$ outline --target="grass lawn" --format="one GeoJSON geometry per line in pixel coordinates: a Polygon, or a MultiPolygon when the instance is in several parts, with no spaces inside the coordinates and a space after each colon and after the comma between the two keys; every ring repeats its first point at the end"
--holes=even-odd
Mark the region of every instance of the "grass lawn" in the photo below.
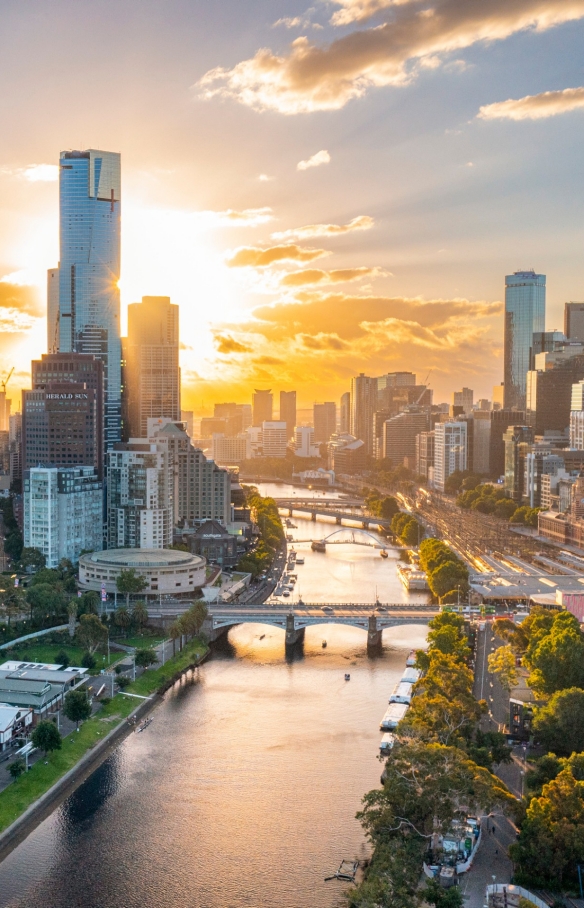
{"type": "MultiPolygon", "coordinates": [[[[30,771],[8,786],[0,795],[0,833],[8,826],[68,771],[102,738],[134,710],[140,701],[119,693],[93,717],[82,724],[79,732],[73,732],[63,740],[61,750],[48,754],[46,766],[44,759],[35,764],[30,771]]],[[[196,655],[202,656],[207,650],[206,644],[198,640],[193,640],[174,658],[169,659],[165,665],[155,670],[148,670],[128,687],[126,691],[146,696],[156,691],[175,674],[189,665],[196,655]]],[[[38,647],[38,651],[51,650],[54,647],[38,647]]]]}
{"type": "MultiPolygon", "coordinates": [[[[45,644],[41,642],[16,648],[15,656],[19,661],[42,662],[55,665],[57,655],[62,649],[69,656],[71,665],[80,666],[85,650],[81,647],[74,646],[64,642],[69,639],[67,634],[63,639],[63,644],[45,644]]],[[[120,651],[111,650],[109,661],[106,653],[95,652],[97,670],[120,660],[123,655],[120,651]]],[[[0,652],[0,660],[5,661],[8,657],[5,650],[0,652]]]]}
{"type": "Polygon", "coordinates": [[[155,646],[169,637],[161,635],[154,635],[145,634],[141,635],[136,635],[128,637],[110,637],[110,641],[127,646],[139,648],[147,648],[155,646]]]}

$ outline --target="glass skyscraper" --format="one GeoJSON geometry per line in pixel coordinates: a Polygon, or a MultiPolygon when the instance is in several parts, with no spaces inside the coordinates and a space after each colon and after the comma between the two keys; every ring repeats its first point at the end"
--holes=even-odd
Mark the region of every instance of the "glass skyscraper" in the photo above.
{"type": "Polygon", "coordinates": [[[120,226],[121,170],[120,154],[91,149],[84,151],[67,151],[60,154],[60,252],[59,275],[59,321],[55,328],[59,351],[92,354],[104,362],[104,440],[106,450],[121,439],[121,374],[120,295],[118,285],[120,274],[120,226]]]}
{"type": "Polygon", "coordinates": [[[526,376],[531,367],[531,358],[534,333],[545,331],[546,276],[530,271],[520,271],[505,277],[505,324],[504,347],[504,405],[506,409],[514,408],[520,410],[525,410],[526,398],[526,376]]]}

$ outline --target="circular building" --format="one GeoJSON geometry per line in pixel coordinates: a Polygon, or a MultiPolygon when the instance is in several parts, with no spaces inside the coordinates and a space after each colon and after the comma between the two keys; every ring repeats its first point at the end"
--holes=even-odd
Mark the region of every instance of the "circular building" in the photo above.
{"type": "Polygon", "coordinates": [[[185,552],[167,549],[112,549],[83,555],[79,558],[79,584],[82,589],[113,594],[117,592],[116,582],[121,572],[132,569],[145,579],[145,588],[139,593],[141,597],[177,596],[192,595],[194,591],[204,586],[206,578],[206,561],[204,557],[185,552]]]}

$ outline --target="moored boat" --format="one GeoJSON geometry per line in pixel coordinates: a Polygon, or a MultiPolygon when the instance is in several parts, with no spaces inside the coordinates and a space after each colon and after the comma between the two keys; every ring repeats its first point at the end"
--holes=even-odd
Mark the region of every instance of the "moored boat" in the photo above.
{"type": "Polygon", "coordinates": [[[326,542],[323,540],[312,540],[311,547],[312,551],[319,552],[326,552],[326,542]]]}

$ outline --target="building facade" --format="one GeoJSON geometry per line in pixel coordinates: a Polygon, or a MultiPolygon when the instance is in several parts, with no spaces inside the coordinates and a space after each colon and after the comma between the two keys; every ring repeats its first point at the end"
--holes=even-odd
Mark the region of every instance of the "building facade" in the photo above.
{"type": "Polygon", "coordinates": [[[121,439],[121,371],[120,296],[118,284],[120,276],[120,248],[121,160],[119,154],[92,149],[84,151],[65,151],[60,155],[60,188],[59,351],[65,353],[75,352],[95,355],[104,363],[104,447],[109,448],[121,439]]]}
{"type": "Polygon", "coordinates": [[[461,408],[462,412],[469,415],[472,412],[474,400],[474,393],[473,389],[464,387],[459,391],[452,392],[452,406],[461,408]]]}
{"type": "Polygon", "coordinates": [[[351,380],[351,390],[350,395],[351,405],[350,434],[364,442],[366,455],[371,456],[373,452],[373,415],[377,407],[378,379],[361,374],[351,380]]]}
{"type": "Polygon", "coordinates": [[[532,364],[533,333],[545,331],[546,285],[546,276],[530,271],[520,271],[505,277],[504,374],[504,407],[510,409],[525,410],[526,396],[526,376],[532,364]]]}
{"type": "Polygon", "coordinates": [[[311,426],[304,426],[300,427],[296,427],[294,435],[295,445],[294,450],[296,457],[311,458],[320,456],[320,450],[319,446],[315,444],[314,437],[314,428],[311,426]]]}
{"type": "Polygon", "coordinates": [[[337,410],[335,402],[325,402],[323,403],[314,403],[313,408],[314,442],[316,444],[327,443],[332,435],[336,433],[337,410]]]}
{"type": "Polygon", "coordinates": [[[434,428],[434,464],[433,481],[434,487],[443,492],[445,488],[446,481],[450,475],[456,471],[463,471],[467,469],[467,423],[462,421],[453,421],[451,422],[437,423],[434,428]]]}
{"type": "Polygon", "coordinates": [[[504,487],[509,497],[516,502],[520,502],[523,494],[524,480],[526,458],[534,439],[532,427],[517,425],[510,425],[504,433],[505,459],[505,472],[504,487]]]}
{"type": "Polygon", "coordinates": [[[584,302],[566,302],[564,312],[564,334],[569,339],[584,342],[584,302]]]}
{"type": "Polygon", "coordinates": [[[273,417],[273,395],[271,390],[260,390],[256,389],[252,396],[252,426],[261,426],[264,421],[272,421],[273,417]]]}
{"type": "Polygon", "coordinates": [[[266,421],[262,422],[261,441],[262,456],[271,457],[282,458],[286,456],[288,440],[288,433],[287,424],[283,421],[266,421]]]}
{"type": "Polygon", "coordinates": [[[118,444],[108,453],[107,516],[107,532],[108,548],[133,548],[156,549],[172,545],[173,523],[172,475],[167,452],[164,446],[142,440],[133,440],[125,444],[118,444]]]}
{"type": "Polygon", "coordinates": [[[346,434],[350,432],[351,410],[351,397],[350,392],[345,392],[340,399],[340,421],[339,434],[346,434]]]}
{"type": "Polygon", "coordinates": [[[286,424],[287,441],[293,437],[296,424],[297,414],[296,391],[280,391],[280,401],[279,420],[286,424]]]}
{"type": "Polygon", "coordinates": [[[421,432],[416,438],[416,473],[426,478],[430,475],[430,468],[434,467],[434,430],[421,432]]]}
{"type": "Polygon", "coordinates": [[[102,523],[103,495],[102,484],[94,468],[79,466],[74,468],[36,467],[24,472],[23,490],[24,504],[24,546],[40,550],[45,555],[47,568],[55,568],[64,557],[77,563],[81,551],[103,549],[103,530],[102,523]]]}
{"type": "Polygon", "coordinates": [[[384,422],[383,443],[383,457],[390,459],[394,467],[404,463],[404,458],[416,458],[416,438],[420,433],[425,432],[429,429],[429,418],[427,412],[420,410],[412,410],[401,413],[384,422]]]}
{"type": "Polygon", "coordinates": [[[181,419],[179,352],[179,306],[171,304],[169,297],[149,297],[143,297],[141,303],[130,304],[128,308],[128,335],[123,342],[124,364],[123,372],[124,392],[124,433],[127,438],[145,438],[147,434],[147,419],[154,417],[166,417],[170,422],[181,419]]]}

